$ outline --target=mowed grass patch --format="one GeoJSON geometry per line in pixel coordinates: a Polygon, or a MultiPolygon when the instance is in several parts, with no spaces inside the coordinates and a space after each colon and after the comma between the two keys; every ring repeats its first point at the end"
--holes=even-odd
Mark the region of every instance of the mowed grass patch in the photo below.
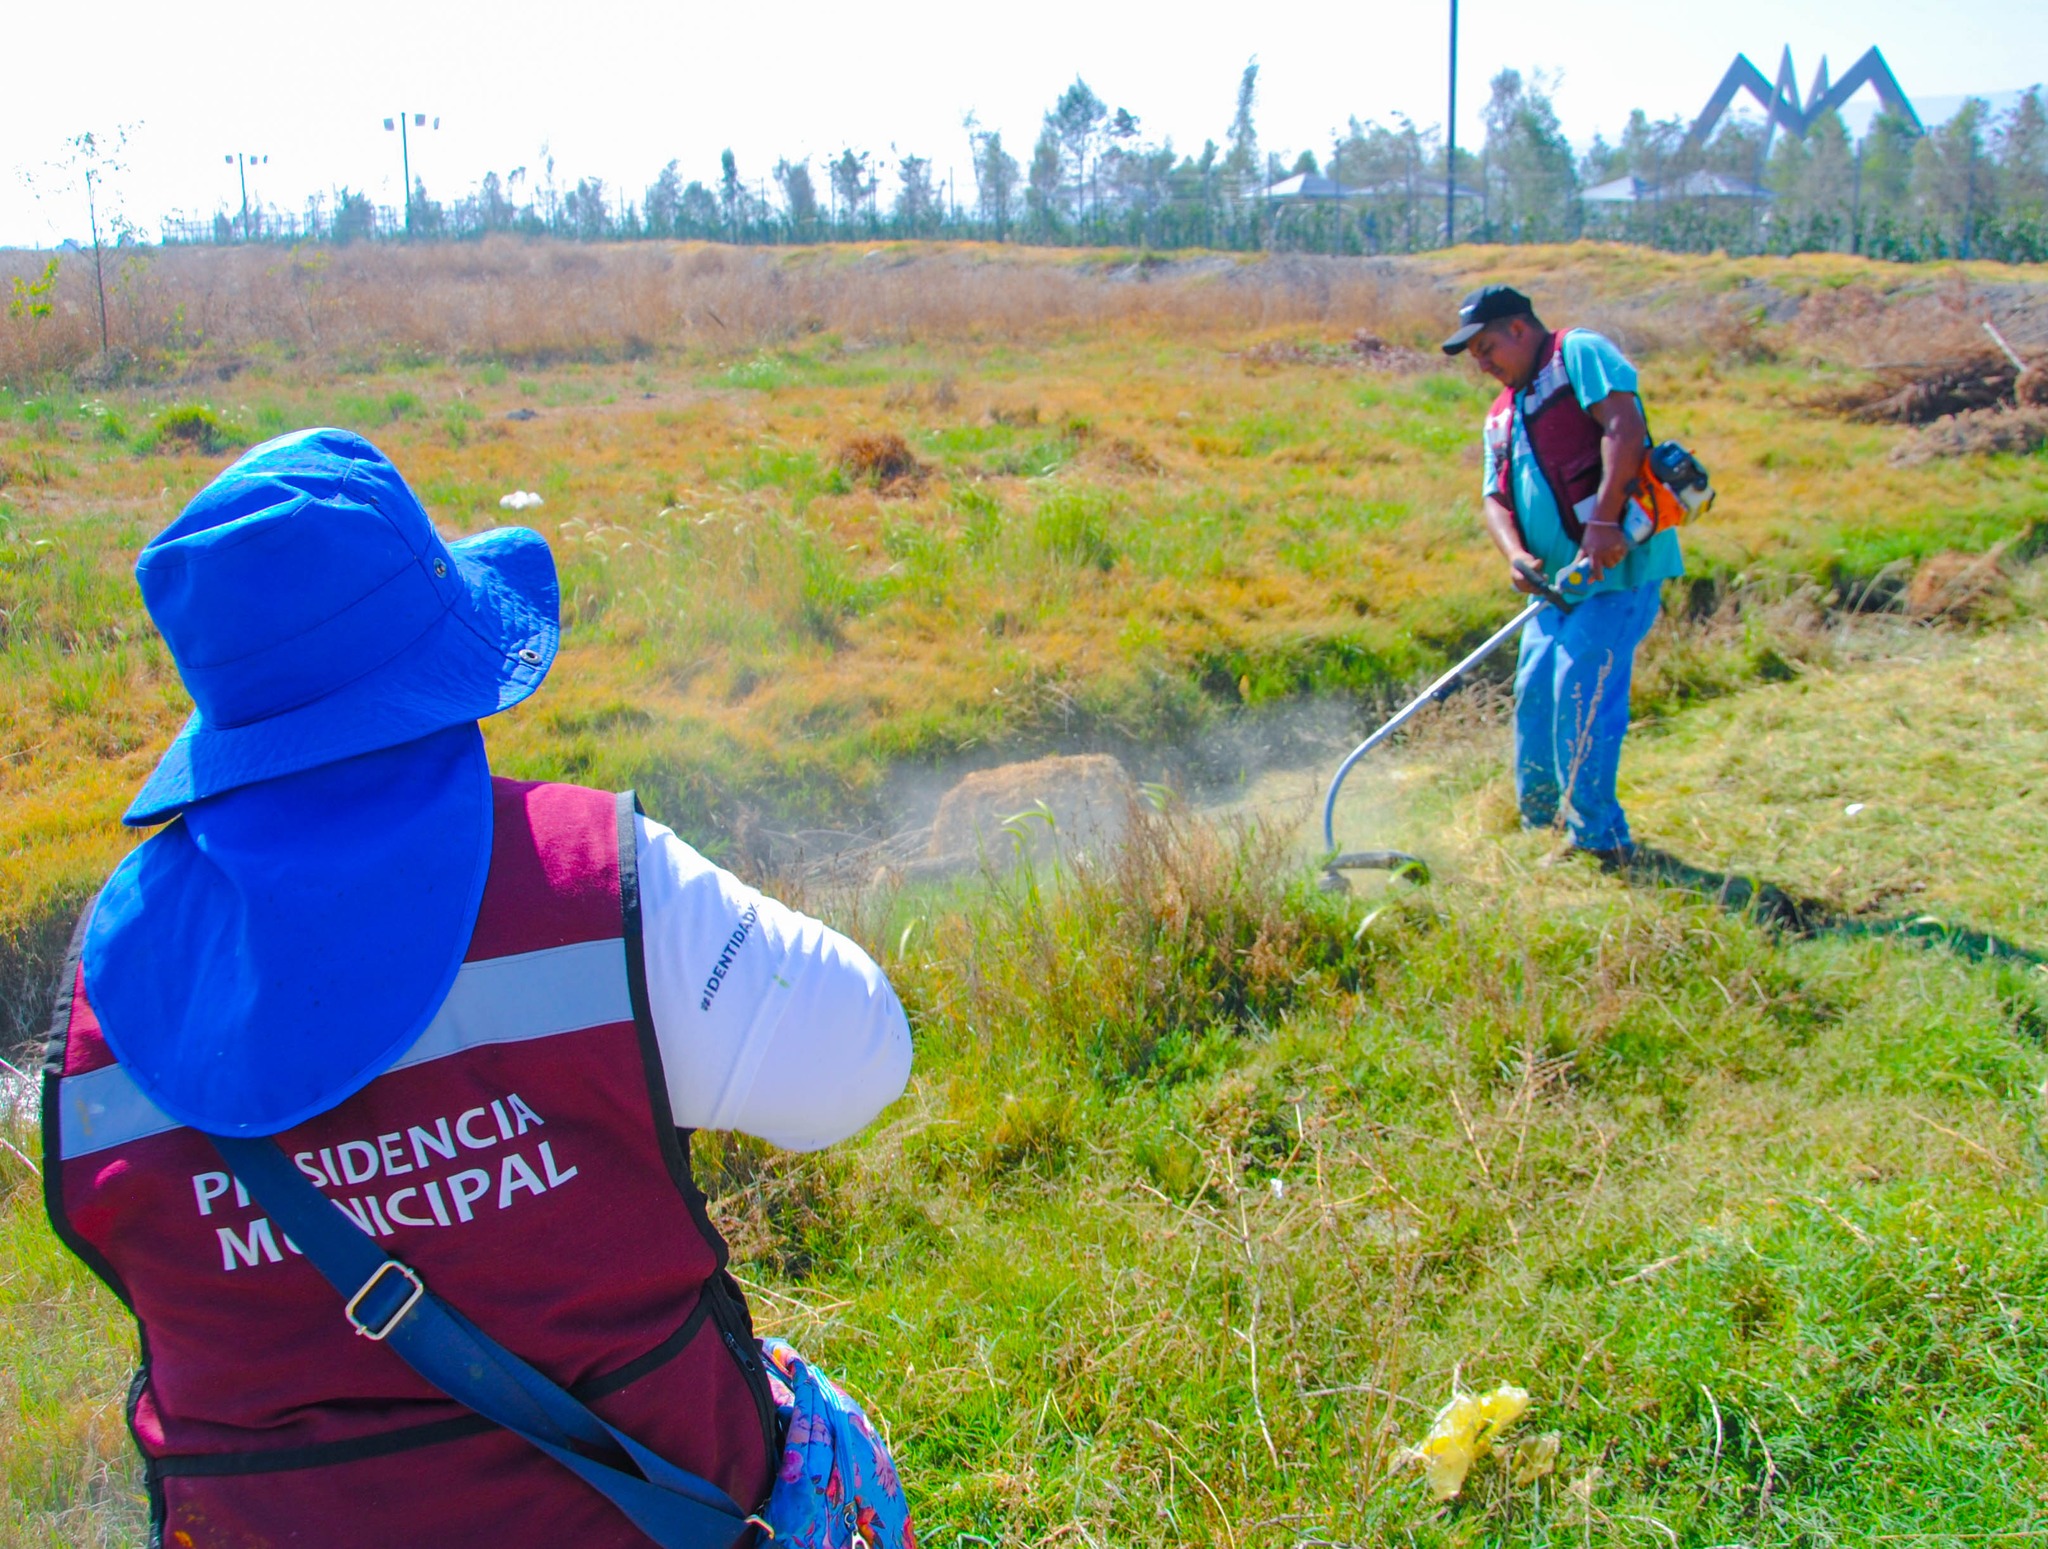
{"type": "Polygon", "coordinates": [[[1887,632],[1882,658],[1802,670],[1793,680],[1756,689],[1653,728],[1631,745],[1623,793],[1641,831],[1701,866],[1776,883],[1870,928],[1995,932],[2037,946],[2048,945],[2048,895],[2040,885],[2040,859],[2048,853],[2048,801],[2042,800],[2048,763],[2048,705],[2039,689],[2048,671],[2048,626],[2031,619],[2003,631],[1971,636],[1905,628],[1887,632]]]}
{"type": "MultiPolygon", "coordinates": [[[[1835,802],[1843,758],[1888,782],[1912,831],[1872,844],[1785,820],[1749,872],[1824,898],[1847,919],[1882,916],[1900,857],[1974,851],[2004,831],[2008,849],[1937,900],[1947,920],[2001,933],[2016,954],[1986,956],[1963,934],[1798,929],[1650,877],[1536,866],[1548,837],[1497,833],[1500,777],[1466,756],[1410,809],[1456,849],[1432,886],[1323,896],[1284,835],[1219,830],[1178,809],[1148,817],[1116,866],[825,903],[885,963],[912,1011],[919,1065],[907,1097],[860,1141],[811,1158],[700,1136],[697,1155],[761,1323],[843,1373],[891,1432],[926,1542],[1593,1544],[1907,1541],[1952,1546],[2048,1531],[2048,1430],[2039,1401],[2048,1277],[2042,1167],[2043,900],[2031,818],[2000,806],[2031,745],[2022,723],[1953,759],[1957,737],[2039,675],[2048,643],[2027,625],[2002,639],[1931,641],[1919,660],[1858,662],[1676,712],[1626,761],[1640,836],[1732,873],[1778,806],[1835,802]],[[1521,1486],[1490,1461],[1444,1506],[1398,1458],[1453,1387],[1506,1381],[1532,1393],[1523,1433],[1559,1435],[1556,1472],[1521,1486]],[[1863,715],[1892,704],[1909,711],[1871,752],[1863,715]]],[[[13,1542],[121,1542],[135,1532],[134,1475],[116,1419],[129,1339],[114,1306],[49,1240],[26,1168],[0,1154],[9,1187],[0,1321],[17,1352],[7,1457],[13,1542]]]]}

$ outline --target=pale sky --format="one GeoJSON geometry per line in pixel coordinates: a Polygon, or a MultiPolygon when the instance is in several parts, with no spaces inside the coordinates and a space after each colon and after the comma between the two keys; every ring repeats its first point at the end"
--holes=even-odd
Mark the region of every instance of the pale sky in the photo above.
{"type": "MultiPolygon", "coordinates": [[[[545,142],[561,184],[596,175],[635,198],[672,156],[687,178],[715,181],[720,149],[731,146],[747,179],[766,178],[775,159],[812,157],[814,172],[841,147],[924,154],[972,195],[962,117],[971,110],[1025,162],[1044,109],[1079,72],[1106,102],[1139,114],[1145,136],[1189,151],[1225,133],[1241,68],[1255,54],[1262,65],[1258,125],[1264,149],[1323,153],[1348,116],[1442,123],[1447,4],[1303,0],[1287,6],[1143,5],[1044,0],[1005,8],[904,0],[759,6],[507,0],[492,6],[377,0],[317,8],[240,0],[97,0],[88,23],[62,5],[13,6],[5,27],[9,85],[0,96],[0,243],[45,244],[86,234],[75,200],[32,194],[22,183],[74,133],[135,125],[120,190],[128,214],[147,231],[169,210],[201,215],[239,202],[228,151],[270,156],[252,178],[251,197],[296,210],[312,192],[346,184],[393,206],[400,201],[399,143],[380,123],[403,109],[440,117],[442,128],[414,135],[413,166],[434,198],[457,197],[489,170],[539,172],[545,142]]],[[[1617,134],[1631,107],[1691,119],[1738,51],[1774,77],[1781,48],[1790,43],[1803,92],[1823,53],[1837,75],[1875,43],[1915,101],[2007,92],[2048,78],[2048,3],[2028,0],[1715,0],[1715,4],[1615,4],[1584,0],[1463,0],[1459,67],[1458,140],[1476,146],[1487,79],[1502,66],[1558,72],[1557,108],[1574,143],[1617,134]]]]}

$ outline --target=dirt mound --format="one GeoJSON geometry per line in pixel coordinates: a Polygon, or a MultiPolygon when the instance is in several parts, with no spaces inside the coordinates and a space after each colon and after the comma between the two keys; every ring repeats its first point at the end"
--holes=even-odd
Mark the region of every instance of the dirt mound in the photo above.
{"type": "Polygon", "coordinates": [[[1939,459],[1987,453],[2029,453],[2048,443],[2048,408],[1989,408],[1956,414],[1925,426],[1892,450],[1890,461],[1899,466],[1915,466],[1939,459]]]}
{"type": "Polygon", "coordinates": [[[1092,453],[1092,460],[1112,472],[1144,476],[1158,476],[1162,471],[1162,465],[1156,454],[1139,442],[1127,438],[1117,437],[1103,442],[1092,453]]]}
{"type": "Polygon", "coordinates": [[[1017,846],[1011,835],[1018,835],[1035,859],[1052,856],[1100,858],[1117,848],[1127,831],[1138,791],[1118,760],[1106,754],[1050,757],[1002,766],[965,776],[940,802],[928,847],[926,863],[941,866],[975,864],[984,856],[999,869],[1013,863],[1017,846]]]}
{"type": "Polygon", "coordinates": [[[1367,330],[1360,330],[1344,345],[1274,340],[1254,344],[1236,355],[1247,366],[1258,370],[1300,365],[1358,368],[1396,374],[1414,373],[1441,367],[1443,358],[1405,346],[1391,344],[1367,330]]]}
{"type": "Polygon", "coordinates": [[[886,432],[858,434],[842,444],[835,455],[834,465],[851,480],[867,484],[886,495],[915,493],[930,476],[931,469],[918,461],[901,435],[886,432]]]}
{"type": "Polygon", "coordinates": [[[1850,394],[1838,404],[1851,418],[1863,422],[1923,425],[1960,413],[2013,403],[2016,371],[2011,362],[2000,356],[1986,356],[1904,375],[1896,371],[1882,373],[1876,385],[1850,394]]]}
{"type": "Polygon", "coordinates": [[[1980,554],[1945,552],[1928,556],[1915,568],[1901,601],[1908,616],[1926,620],[1942,618],[1966,619],[1981,614],[1987,605],[2004,594],[2008,580],[2000,564],[2000,549],[1980,554]]]}
{"type": "Polygon", "coordinates": [[[1445,363],[1439,352],[1437,356],[1408,347],[1390,344],[1367,330],[1360,330],[1353,337],[1349,348],[1358,363],[1372,369],[1397,373],[1416,372],[1440,368],[1445,363]]]}

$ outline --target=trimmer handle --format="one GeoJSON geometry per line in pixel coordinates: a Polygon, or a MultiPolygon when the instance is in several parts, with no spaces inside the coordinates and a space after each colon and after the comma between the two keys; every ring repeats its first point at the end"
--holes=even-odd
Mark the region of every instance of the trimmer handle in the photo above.
{"type": "Polygon", "coordinates": [[[1554,582],[1547,580],[1540,567],[1523,560],[1513,561],[1516,572],[1529,582],[1535,594],[1557,607],[1567,611],[1586,597],[1591,581],[1591,561],[1582,556],[1560,574],[1554,582]]]}

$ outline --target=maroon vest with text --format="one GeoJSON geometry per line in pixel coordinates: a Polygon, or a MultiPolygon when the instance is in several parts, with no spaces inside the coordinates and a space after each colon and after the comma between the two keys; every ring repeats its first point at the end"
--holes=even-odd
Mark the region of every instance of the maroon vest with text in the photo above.
{"type": "Polygon", "coordinates": [[[1598,492],[1603,469],[1601,424],[1580,405],[1566,368],[1563,346],[1568,330],[1553,333],[1529,387],[1520,395],[1505,387],[1496,398],[1486,418],[1485,433],[1492,445],[1495,488],[1489,493],[1512,511],[1516,509],[1512,470],[1514,418],[1518,412],[1538,469],[1554,495],[1565,535],[1574,545],[1583,541],[1583,526],[1574,507],[1598,492]]]}
{"type": "MultiPolygon", "coordinates": [[[[304,1173],[457,1309],[639,1441],[719,1485],[746,1509],[765,1499],[779,1442],[748,1316],[687,1165],[687,1137],[675,1129],[646,1004],[640,944],[631,799],[575,787],[497,781],[491,873],[466,959],[436,1019],[395,1066],[334,1109],[277,1137],[304,1173]]],[[[623,1549],[648,1542],[605,1498],[531,1447],[432,1388],[393,1352],[352,1332],[335,1291],[247,1197],[204,1136],[171,1122],[128,1080],[103,1038],[73,953],[44,1075],[47,1202],[56,1230],[132,1309],[141,1327],[143,1362],[130,1395],[130,1424],[145,1459],[157,1542],[174,1549],[475,1544],[501,1549],[623,1549]]]]}

